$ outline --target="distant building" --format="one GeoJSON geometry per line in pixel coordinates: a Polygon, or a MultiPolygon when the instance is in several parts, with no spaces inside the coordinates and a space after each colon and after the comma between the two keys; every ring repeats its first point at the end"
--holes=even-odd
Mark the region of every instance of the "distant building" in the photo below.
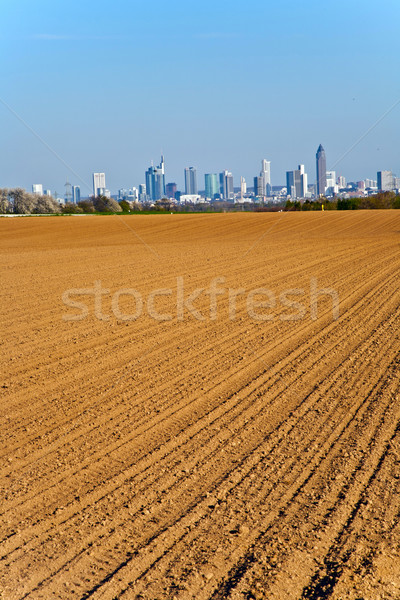
{"type": "Polygon", "coordinates": [[[181,203],[190,204],[195,204],[204,201],[199,194],[181,194],[179,198],[179,202],[181,203]]]}
{"type": "Polygon", "coordinates": [[[79,202],[80,202],[81,197],[80,192],[80,186],[72,186],[72,202],[76,204],[79,202]]]}
{"type": "Polygon", "coordinates": [[[367,179],[365,179],[365,184],[366,188],[375,189],[377,189],[377,180],[367,179]]]}
{"type": "Polygon", "coordinates": [[[257,197],[265,197],[265,182],[264,177],[262,175],[254,177],[254,195],[257,197]]]}
{"type": "Polygon", "coordinates": [[[213,200],[219,195],[219,191],[218,178],[217,174],[211,174],[207,173],[206,175],[205,173],[205,194],[206,198],[211,198],[209,199],[213,200]]]}
{"type": "Polygon", "coordinates": [[[300,187],[301,197],[305,199],[308,195],[308,176],[306,172],[305,173],[305,169],[304,165],[299,165],[298,170],[299,168],[300,174],[300,187]]]}
{"type": "Polygon", "coordinates": [[[392,171],[386,170],[385,171],[381,171],[377,172],[377,186],[379,191],[392,191],[394,188],[394,184],[392,171]]]}
{"type": "Polygon", "coordinates": [[[291,171],[286,172],[286,179],[287,195],[291,197],[292,199],[305,198],[309,196],[308,187],[308,177],[303,164],[299,165],[297,170],[291,171]]]}
{"type": "Polygon", "coordinates": [[[231,172],[224,170],[220,175],[220,192],[223,199],[228,200],[234,200],[234,195],[233,176],[231,172]]]}
{"type": "Polygon", "coordinates": [[[146,184],[140,184],[139,187],[139,202],[146,202],[147,200],[146,184]]]}
{"type": "Polygon", "coordinates": [[[189,167],[184,169],[185,185],[185,195],[196,195],[198,191],[197,184],[197,171],[195,167],[189,167]]]}
{"type": "Polygon", "coordinates": [[[339,187],[336,182],[336,172],[334,171],[327,171],[326,174],[326,181],[325,194],[329,196],[332,196],[338,193],[339,189],[339,187]]]}
{"type": "Polygon", "coordinates": [[[262,176],[264,180],[264,191],[263,195],[270,196],[271,194],[271,183],[270,166],[271,162],[264,159],[262,161],[262,166],[260,174],[260,176],[262,176]]]}
{"type": "Polygon", "coordinates": [[[93,173],[93,194],[95,197],[100,196],[105,194],[106,187],[105,178],[105,173],[93,173]]]}
{"type": "Polygon", "coordinates": [[[169,198],[175,198],[175,195],[177,191],[177,184],[173,182],[166,184],[166,196],[169,198]]]}
{"type": "Polygon", "coordinates": [[[52,194],[51,190],[47,189],[44,190],[44,195],[50,197],[52,196],[52,194]]]}
{"type": "Polygon", "coordinates": [[[245,195],[246,195],[247,191],[247,187],[246,182],[244,177],[241,177],[240,180],[240,195],[242,200],[245,195]]]}
{"type": "Polygon", "coordinates": [[[339,188],[345,188],[346,186],[346,180],[344,176],[338,176],[336,182],[339,188]]]}
{"type": "Polygon", "coordinates": [[[165,196],[166,192],[165,185],[165,165],[164,158],[162,155],[160,164],[156,168],[152,165],[146,172],[146,185],[147,195],[150,200],[155,201],[161,199],[165,196]]]}
{"type": "Polygon", "coordinates": [[[32,193],[35,195],[43,195],[43,185],[41,184],[33,184],[32,187],[32,193]]]}
{"type": "Polygon", "coordinates": [[[317,192],[317,196],[325,195],[326,185],[326,157],[324,149],[320,143],[316,155],[316,172],[317,192]]]}
{"type": "Polygon", "coordinates": [[[129,189],[122,189],[118,190],[118,201],[125,200],[129,202],[137,202],[138,198],[138,191],[136,187],[133,187],[129,189]]]}

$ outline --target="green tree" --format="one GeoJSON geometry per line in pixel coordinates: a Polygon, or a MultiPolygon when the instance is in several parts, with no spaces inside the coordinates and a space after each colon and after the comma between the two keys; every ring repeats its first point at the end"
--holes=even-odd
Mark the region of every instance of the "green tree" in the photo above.
{"type": "Polygon", "coordinates": [[[77,205],[81,210],[82,208],[83,213],[94,213],[95,211],[94,205],[92,200],[81,200],[77,205]]]}
{"type": "Polygon", "coordinates": [[[124,200],[123,200],[119,202],[119,206],[120,206],[122,211],[125,212],[129,212],[130,210],[130,205],[128,201],[124,200]]]}
{"type": "Polygon", "coordinates": [[[122,212],[122,209],[118,203],[114,199],[103,196],[97,196],[93,201],[94,208],[98,212],[111,212],[115,213],[122,212]]]}

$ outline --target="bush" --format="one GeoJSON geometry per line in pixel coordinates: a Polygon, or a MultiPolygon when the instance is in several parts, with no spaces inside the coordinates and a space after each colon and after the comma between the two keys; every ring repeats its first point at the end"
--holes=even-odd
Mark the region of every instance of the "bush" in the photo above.
{"type": "Polygon", "coordinates": [[[122,212],[122,208],[114,199],[103,196],[97,196],[93,201],[94,209],[98,212],[112,212],[114,213],[118,212],[122,212]]]}
{"type": "Polygon", "coordinates": [[[83,200],[79,202],[78,202],[77,206],[81,209],[83,213],[94,213],[95,211],[93,201],[89,200],[83,200]]]}

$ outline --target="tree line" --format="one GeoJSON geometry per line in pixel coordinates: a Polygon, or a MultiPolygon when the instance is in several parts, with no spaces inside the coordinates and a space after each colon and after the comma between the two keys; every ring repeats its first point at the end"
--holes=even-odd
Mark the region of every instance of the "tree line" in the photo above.
{"type": "Polygon", "coordinates": [[[400,209],[400,196],[390,190],[386,192],[380,192],[371,196],[361,197],[330,199],[323,198],[313,201],[307,200],[302,203],[299,201],[292,201],[288,200],[285,205],[285,211],[313,211],[317,210],[321,211],[323,205],[325,210],[349,210],[372,209],[400,209]]]}
{"type": "Polygon", "coordinates": [[[289,200],[280,204],[266,203],[262,204],[242,203],[242,204],[219,201],[211,204],[205,203],[182,205],[178,205],[165,198],[158,201],[154,204],[122,201],[118,202],[111,198],[100,196],[75,203],[60,203],[50,196],[36,195],[19,188],[12,189],[0,188],[0,214],[75,214],[156,212],[216,212],[239,211],[274,212],[279,210],[292,211],[321,211],[323,205],[325,210],[391,209],[400,209],[400,196],[392,192],[381,192],[372,196],[364,197],[331,199],[321,198],[317,200],[293,201],[289,200]]]}
{"type": "Polygon", "coordinates": [[[61,204],[52,197],[45,195],[38,195],[30,193],[21,188],[10,189],[4,188],[0,188],[0,214],[58,214],[87,213],[106,212],[110,213],[119,212],[129,209],[129,204],[125,203],[126,207],[122,206],[112,198],[107,198],[103,196],[88,200],[83,200],[76,204],[72,203],[61,204]]]}

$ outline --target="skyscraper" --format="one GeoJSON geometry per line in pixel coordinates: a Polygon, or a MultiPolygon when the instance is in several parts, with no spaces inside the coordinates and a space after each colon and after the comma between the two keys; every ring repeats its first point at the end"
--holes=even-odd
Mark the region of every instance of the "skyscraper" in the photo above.
{"type": "Polygon", "coordinates": [[[254,177],[254,195],[257,197],[265,197],[265,182],[264,177],[262,175],[254,177]]]}
{"type": "Polygon", "coordinates": [[[147,196],[146,185],[144,184],[140,184],[139,187],[139,202],[146,202],[148,198],[147,196]]]}
{"type": "Polygon", "coordinates": [[[271,185],[270,166],[271,162],[264,159],[262,161],[262,166],[261,170],[260,175],[264,180],[264,190],[263,195],[269,196],[271,193],[271,185]]]}
{"type": "Polygon", "coordinates": [[[177,184],[173,182],[166,184],[166,194],[168,198],[175,198],[175,196],[177,189],[177,184]]]}
{"type": "Polygon", "coordinates": [[[219,192],[218,185],[218,178],[217,174],[205,174],[205,194],[206,198],[215,199],[219,192]]]}
{"type": "Polygon", "coordinates": [[[394,188],[394,184],[392,171],[386,170],[382,171],[377,172],[377,186],[379,191],[392,191],[394,188]]]}
{"type": "Polygon", "coordinates": [[[189,167],[184,169],[185,181],[185,195],[194,195],[198,193],[197,182],[197,172],[195,167],[189,167]]]}
{"type": "Polygon", "coordinates": [[[76,204],[79,202],[80,202],[80,187],[78,186],[72,186],[72,202],[76,204]]]}
{"type": "Polygon", "coordinates": [[[326,157],[324,149],[320,143],[316,155],[316,171],[317,193],[318,197],[325,194],[326,184],[326,157]]]}
{"type": "Polygon", "coordinates": [[[302,175],[300,167],[298,170],[295,170],[286,172],[286,177],[287,195],[294,199],[300,198],[303,196],[302,191],[302,175]]]}
{"type": "Polygon", "coordinates": [[[299,168],[300,174],[300,189],[301,197],[304,198],[307,196],[308,192],[308,177],[306,172],[305,174],[305,170],[304,165],[299,165],[298,170],[299,168]]]}
{"type": "Polygon", "coordinates": [[[99,196],[104,195],[106,188],[105,177],[105,173],[93,173],[93,194],[95,197],[99,196]]]}
{"type": "Polygon", "coordinates": [[[233,176],[231,172],[225,170],[219,175],[220,181],[220,192],[224,200],[233,200],[234,198],[233,176]]]}
{"type": "Polygon", "coordinates": [[[164,158],[165,157],[161,156],[161,163],[157,167],[151,166],[149,168],[145,173],[146,177],[146,184],[147,194],[150,199],[154,201],[159,200],[165,196],[165,165],[164,158]]]}
{"type": "Polygon", "coordinates": [[[240,191],[242,201],[243,199],[243,198],[247,192],[247,185],[244,177],[242,176],[241,175],[240,182],[240,191]]]}
{"type": "Polygon", "coordinates": [[[32,187],[32,193],[35,195],[43,195],[43,185],[41,184],[33,184],[32,187]]]}

